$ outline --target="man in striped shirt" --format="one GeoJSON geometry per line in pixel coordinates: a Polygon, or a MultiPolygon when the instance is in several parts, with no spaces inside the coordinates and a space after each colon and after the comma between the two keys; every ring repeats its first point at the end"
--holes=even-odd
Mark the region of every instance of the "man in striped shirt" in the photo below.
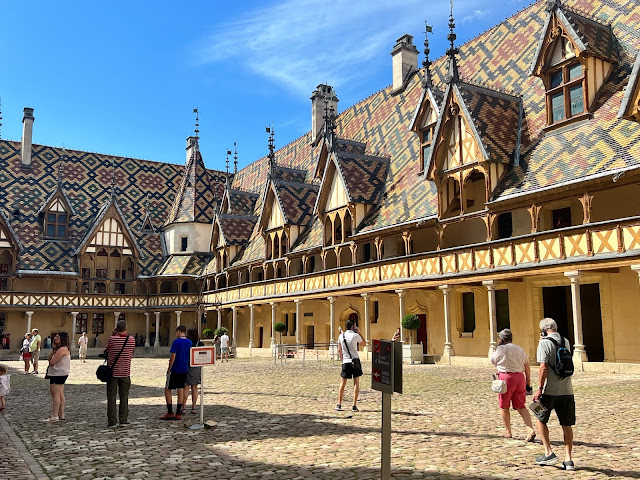
{"type": "Polygon", "coordinates": [[[121,427],[128,424],[128,399],[131,382],[130,377],[130,369],[131,361],[135,345],[135,341],[133,336],[128,335],[126,321],[122,320],[117,322],[116,330],[116,334],[109,337],[107,342],[106,349],[108,353],[108,365],[112,367],[113,371],[113,376],[107,383],[107,405],[108,427],[117,427],[117,419],[121,427]],[[118,415],[116,415],[116,396],[119,392],[120,401],[118,415]]]}

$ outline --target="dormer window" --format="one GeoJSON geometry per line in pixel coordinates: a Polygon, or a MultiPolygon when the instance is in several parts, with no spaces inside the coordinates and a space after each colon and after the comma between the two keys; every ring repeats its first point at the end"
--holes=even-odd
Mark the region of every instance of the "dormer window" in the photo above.
{"type": "Polygon", "coordinates": [[[432,123],[420,130],[421,147],[420,164],[420,172],[423,172],[425,168],[425,159],[428,158],[429,154],[432,144],[434,131],[436,123],[432,123]]]}
{"type": "Polygon", "coordinates": [[[58,197],[53,201],[45,212],[44,217],[44,230],[46,238],[53,239],[68,239],[68,231],[69,213],[65,207],[65,203],[58,197]]]}
{"type": "Polygon", "coordinates": [[[547,104],[548,124],[553,124],[576,116],[585,112],[584,83],[583,65],[578,61],[569,61],[549,71],[548,76],[547,104]]]}

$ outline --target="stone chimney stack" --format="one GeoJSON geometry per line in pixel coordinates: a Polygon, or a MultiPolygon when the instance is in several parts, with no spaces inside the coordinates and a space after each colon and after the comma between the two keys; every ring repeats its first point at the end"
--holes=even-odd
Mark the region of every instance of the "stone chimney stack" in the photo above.
{"type": "Polygon", "coordinates": [[[406,34],[399,38],[391,53],[392,57],[392,63],[393,83],[392,94],[403,90],[407,78],[410,73],[418,70],[418,51],[413,42],[413,36],[406,34]]]}
{"type": "Polygon", "coordinates": [[[339,100],[336,95],[333,87],[325,84],[320,84],[312,94],[311,98],[312,104],[312,129],[313,138],[316,138],[324,123],[325,109],[325,99],[327,102],[326,106],[330,109],[333,107],[336,116],[338,113],[338,104],[339,100]]]}
{"type": "Polygon", "coordinates": [[[23,132],[21,144],[21,159],[22,167],[31,168],[32,156],[32,138],[34,117],[33,114],[34,108],[24,107],[23,124],[23,132]]]}
{"type": "Polygon", "coordinates": [[[185,165],[188,163],[193,153],[197,139],[193,136],[191,136],[187,138],[186,143],[186,161],[185,165]]]}

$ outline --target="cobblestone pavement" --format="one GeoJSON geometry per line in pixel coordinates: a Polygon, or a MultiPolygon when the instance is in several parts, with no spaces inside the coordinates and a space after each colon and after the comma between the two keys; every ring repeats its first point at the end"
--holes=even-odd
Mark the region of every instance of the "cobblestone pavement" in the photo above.
{"type": "MultiPolygon", "coordinates": [[[[164,412],[163,385],[167,359],[138,358],[133,361],[129,427],[106,429],[106,387],[95,379],[96,359],[83,364],[73,360],[71,376],[66,386],[67,421],[51,424],[41,422],[50,412],[49,384],[41,376],[21,376],[18,362],[7,362],[13,375],[7,410],[0,419],[0,478],[96,479],[143,478],[178,479],[210,478],[223,479],[379,479],[381,395],[370,389],[370,375],[362,377],[361,412],[335,412],[339,372],[339,364],[291,361],[283,367],[265,359],[240,359],[205,369],[206,396],[205,420],[213,420],[212,428],[195,431],[184,427],[197,421],[195,415],[187,414],[183,421],[168,422],[157,419],[164,412]],[[10,438],[8,432],[15,432],[19,438],[10,438]],[[24,467],[30,465],[33,476],[24,467]]],[[[569,473],[553,467],[536,467],[532,459],[543,452],[541,443],[524,443],[525,429],[517,413],[513,418],[515,439],[504,439],[496,398],[489,390],[490,368],[417,365],[404,367],[404,394],[392,396],[392,466],[394,479],[449,479],[472,480],[492,478],[516,479],[561,478],[640,478],[640,376],[586,373],[575,374],[578,422],[574,455],[578,471],[569,473]]],[[[561,430],[554,416],[550,424],[556,451],[562,459],[561,430]]],[[[347,389],[344,403],[350,405],[351,389],[347,389]]],[[[365,372],[370,371],[370,364],[364,363],[365,372]]]]}

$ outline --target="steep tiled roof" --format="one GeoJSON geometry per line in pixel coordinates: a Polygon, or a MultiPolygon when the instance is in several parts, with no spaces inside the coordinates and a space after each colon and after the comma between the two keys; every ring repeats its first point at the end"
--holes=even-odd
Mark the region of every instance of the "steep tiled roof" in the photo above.
{"type": "Polygon", "coordinates": [[[259,197],[257,193],[243,191],[239,190],[229,189],[227,192],[229,201],[227,213],[238,215],[252,215],[254,212],[256,207],[256,203],[259,197]]]}
{"type": "Polygon", "coordinates": [[[97,214],[111,197],[111,181],[115,179],[115,195],[125,223],[129,226],[133,238],[139,250],[138,271],[141,275],[151,275],[164,259],[159,233],[141,232],[144,216],[140,212],[148,211],[150,220],[156,225],[164,224],[182,178],[183,166],[88,152],[65,150],[51,146],[33,145],[32,166],[30,172],[21,169],[20,143],[0,139],[0,198],[3,198],[9,224],[23,247],[16,266],[18,270],[45,270],[77,272],[77,262],[74,252],[93,225],[97,214]],[[68,241],[45,241],[38,213],[44,203],[57,188],[59,171],[63,160],[62,177],[62,186],[75,213],[69,218],[68,241]]]}
{"type": "Polygon", "coordinates": [[[198,253],[199,254],[178,254],[170,255],[164,262],[155,274],[157,276],[176,276],[191,275],[198,276],[202,274],[204,269],[209,261],[211,255],[198,253]]]}
{"type": "Polygon", "coordinates": [[[638,53],[632,70],[618,114],[618,118],[624,117],[627,113],[631,103],[639,89],[640,85],[640,53],[638,53]]]}
{"type": "Polygon", "coordinates": [[[220,214],[217,218],[226,245],[241,245],[247,243],[252,233],[257,220],[256,216],[225,214],[220,214]]]}
{"type": "Polygon", "coordinates": [[[521,102],[519,98],[507,95],[482,87],[461,83],[459,89],[470,118],[478,134],[482,146],[488,155],[487,160],[492,161],[499,161],[510,163],[519,157],[519,151],[521,116],[521,102]]]}
{"type": "Polygon", "coordinates": [[[576,36],[575,40],[579,42],[583,46],[585,51],[602,58],[611,60],[617,57],[615,42],[610,26],[595,21],[575,12],[565,9],[564,14],[569,23],[572,28],[572,34],[576,36]]]}
{"type": "Polygon", "coordinates": [[[277,197],[282,208],[285,219],[285,223],[291,225],[304,225],[308,224],[312,217],[313,206],[315,205],[318,189],[316,185],[279,180],[274,180],[273,183],[277,197]]]}
{"type": "Polygon", "coordinates": [[[356,153],[338,152],[336,154],[338,167],[345,182],[346,189],[351,201],[355,203],[363,203],[372,204],[376,203],[385,184],[389,163],[389,159],[356,153]]]}

